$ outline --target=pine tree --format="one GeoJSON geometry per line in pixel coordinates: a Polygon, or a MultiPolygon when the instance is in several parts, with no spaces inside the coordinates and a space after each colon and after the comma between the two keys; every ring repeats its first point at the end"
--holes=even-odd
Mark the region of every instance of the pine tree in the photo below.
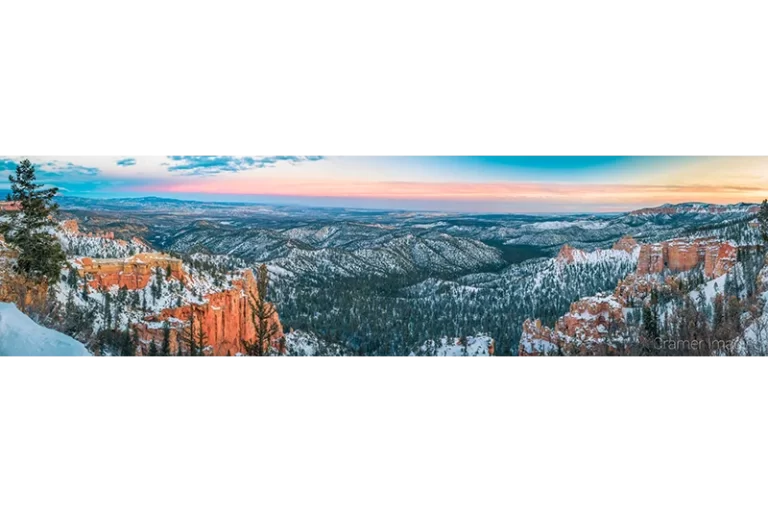
{"type": "Polygon", "coordinates": [[[207,337],[204,330],[201,325],[198,331],[197,338],[196,348],[198,353],[193,355],[201,356],[205,356],[205,351],[207,347],[207,337]]]}
{"type": "Polygon", "coordinates": [[[762,238],[764,242],[764,245],[768,245],[768,200],[764,199],[760,207],[757,217],[762,238]]]}
{"type": "Polygon", "coordinates": [[[162,356],[170,356],[170,326],[167,320],[163,325],[163,339],[160,354],[162,356]]]}
{"type": "Polygon", "coordinates": [[[67,284],[69,288],[73,289],[77,287],[78,281],[78,275],[77,271],[73,268],[70,268],[67,277],[67,284]]]}
{"type": "Polygon", "coordinates": [[[157,346],[154,340],[150,340],[149,344],[150,343],[148,355],[151,356],[157,356],[158,354],[157,346]]]}
{"type": "Polygon", "coordinates": [[[268,269],[264,263],[259,267],[257,281],[257,294],[250,293],[248,299],[251,306],[251,317],[256,333],[256,339],[251,342],[244,340],[243,343],[248,354],[252,356],[260,356],[267,355],[270,343],[278,331],[278,325],[272,321],[275,312],[275,308],[271,303],[267,302],[267,296],[269,288],[269,280],[268,269]]]}
{"type": "Polygon", "coordinates": [[[18,256],[13,269],[31,284],[56,283],[60,278],[62,266],[67,259],[58,239],[46,229],[55,225],[53,217],[59,208],[54,199],[59,190],[55,187],[45,188],[36,182],[35,170],[30,161],[25,159],[17,166],[15,175],[10,175],[11,192],[6,199],[20,204],[20,211],[10,213],[9,220],[0,224],[0,233],[4,235],[7,242],[13,245],[18,250],[18,256]]]}
{"type": "Polygon", "coordinates": [[[111,328],[112,324],[112,309],[111,305],[112,303],[111,294],[105,290],[101,290],[104,292],[104,302],[103,306],[104,316],[104,321],[107,328],[111,328]]]}
{"type": "MultiPolygon", "coordinates": [[[[199,336],[197,330],[194,307],[190,306],[190,319],[185,325],[184,329],[179,334],[177,339],[179,344],[179,353],[181,350],[181,343],[182,341],[188,345],[188,355],[193,356],[199,355],[198,340],[199,336]]],[[[199,327],[202,331],[202,326],[199,327]]]]}
{"type": "Polygon", "coordinates": [[[137,336],[134,332],[133,336],[127,328],[125,331],[115,331],[119,339],[120,347],[120,356],[136,356],[136,346],[137,336]]]}
{"type": "Polygon", "coordinates": [[[156,267],[155,272],[155,281],[154,283],[155,287],[153,290],[155,295],[154,296],[155,300],[159,299],[163,294],[163,272],[160,267],[156,267]]]}

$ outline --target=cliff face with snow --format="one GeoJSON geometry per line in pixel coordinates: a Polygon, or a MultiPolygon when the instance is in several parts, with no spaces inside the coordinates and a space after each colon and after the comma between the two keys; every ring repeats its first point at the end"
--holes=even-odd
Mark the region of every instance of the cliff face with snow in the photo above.
{"type": "Polygon", "coordinates": [[[115,238],[114,232],[81,232],[78,222],[73,219],[61,221],[55,233],[66,253],[71,256],[98,258],[124,258],[145,252],[151,252],[151,248],[143,241],[136,237],[126,240],[115,238]]]}
{"type": "Polygon", "coordinates": [[[558,320],[554,328],[543,326],[540,320],[526,320],[523,326],[523,334],[519,347],[519,355],[610,355],[616,353],[618,344],[626,342],[622,333],[625,326],[623,308],[614,295],[600,294],[596,296],[585,298],[573,303],[569,311],[558,320]]]}
{"type": "Polygon", "coordinates": [[[564,264],[579,263],[597,263],[604,260],[617,260],[636,261],[639,255],[640,251],[638,244],[631,236],[625,236],[616,242],[610,250],[597,249],[593,251],[586,251],[581,249],[577,249],[567,244],[563,245],[556,257],[557,261],[564,264]]]}
{"type": "MultiPolygon", "coordinates": [[[[138,331],[141,339],[161,344],[164,334],[164,327],[167,323],[172,329],[170,340],[172,353],[176,353],[183,326],[192,323],[192,331],[200,333],[210,348],[210,355],[221,356],[243,354],[247,352],[244,342],[252,343],[257,340],[256,326],[259,320],[254,318],[254,305],[258,299],[257,283],[251,271],[247,269],[240,277],[233,280],[230,288],[206,295],[201,303],[191,303],[164,309],[159,313],[145,317],[143,321],[133,325],[138,331]]],[[[271,348],[279,352],[285,352],[284,343],[279,342],[283,335],[277,312],[275,310],[268,321],[276,328],[268,345],[263,348],[265,353],[271,348]]]]}
{"type": "MultiPolygon", "coordinates": [[[[567,313],[558,319],[553,327],[546,326],[539,320],[526,319],[517,354],[524,356],[537,355],[609,355],[621,353],[630,353],[632,345],[638,344],[637,333],[629,332],[626,320],[627,311],[646,305],[652,293],[667,294],[682,294],[682,285],[677,276],[700,269],[704,280],[711,283],[723,278],[736,267],[738,247],[735,243],[711,238],[698,239],[677,239],[651,244],[643,244],[637,247],[623,239],[616,245],[623,245],[637,256],[637,268],[634,272],[618,282],[615,290],[610,294],[605,293],[583,298],[573,303],[567,313]]],[[[557,259],[564,262],[582,261],[600,257],[605,251],[596,251],[592,254],[564,246],[557,259]]]]}
{"type": "Polygon", "coordinates": [[[83,344],[74,339],[59,332],[41,326],[18,310],[15,304],[5,303],[0,303],[0,356],[87,356],[91,355],[83,344]]]}
{"type": "MultiPolygon", "coordinates": [[[[57,300],[65,309],[85,311],[90,316],[94,335],[101,331],[127,330],[137,337],[136,355],[149,354],[150,343],[161,344],[168,330],[171,354],[187,353],[190,346],[183,333],[196,333],[195,338],[202,338],[207,355],[233,355],[246,352],[244,342],[253,342],[256,338],[253,308],[259,297],[256,282],[251,270],[223,269],[221,258],[198,256],[185,263],[180,259],[152,251],[138,241],[126,242],[107,235],[81,234],[75,221],[64,221],[58,232],[63,244],[68,243],[69,250],[84,248],[87,255],[73,255],[68,262],[69,267],[58,286],[57,300]],[[122,257],[98,258],[93,254],[127,254],[122,257]]],[[[271,341],[276,348],[283,333],[276,311],[268,321],[276,327],[271,341]]]]}

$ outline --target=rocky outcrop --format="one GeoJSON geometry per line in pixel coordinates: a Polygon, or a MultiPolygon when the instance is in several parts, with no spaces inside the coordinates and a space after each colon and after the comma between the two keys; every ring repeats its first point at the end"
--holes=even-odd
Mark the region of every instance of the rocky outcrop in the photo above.
{"type": "Polygon", "coordinates": [[[14,262],[18,255],[17,251],[6,244],[4,239],[0,234],[0,302],[8,302],[15,303],[22,311],[26,311],[30,307],[41,307],[45,302],[48,291],[48,287],[46,282],[33,283],[25,279],[14,270],[14,262]]]}
{"type": "Polygon", "coordinates": [[[108,288],[114,286],[127,288],[133,290],[144,288],[149,282],[156,268],[160,268],[166,271],[170,269],[172,277],[183,282],[188,278],[184,272],[181,260],[161,253],[140,253],[124,259],[101,259],[85,257],[75,259],[73,265],[80,275],[88,281],[89,286],[95,289],[108,288]]]}
{"type": "Polygon", "coordinates": [[[62,221],[59,225],[61,230],[66,233],[76,235],[74,234],[79,234],[79,226],[77,220],[72,219],[62,221]]]}
{"type": "Polygon", "coordinates": [[[622,306],[614,295],[598,294],[597,296],[585,298],[573,303],[569,311],[558,320],[553,329],[543,326],[539,320],[526,320],[523,326],[523,334],[519,347],[519,355],[611,355],[620,350],[621,333],[624,331],[625,323],[622,306]]]}
{"type": "Polygon", "coordinates": [[[652,244],[643,244],[640,249],[637,270],[637,275],[660,274],[667,270],[674,273],[692,270],[699,265],[703,265],[703,271],[706,278],[711,279],[724,275],[736,264],[738,251],[736,246],[730,242],[709,238],[701,239],[678,239],[652,244]]]}
{"type": "Polygon", "coordinates": [[[558,263],[565,264],[595,262],[607,258],[632,258],[637,257],[636,249],[639,244],[630,236],[625,236],[614,244],[611,249],[596,249],[591,252],[575,248],[567,244],[563,245],[555,259],[558,263]]]}
{"type": "MultiPolygon", "coordinates": [[[[68,219],[59,223],[59,227],[61,231],[71,236],[77,236],[95,238],[102,238],[108,240],[115,240],[115,236],[113,231],[108,231],[104,232],[100,231],[84,233],[80,232],[79,225],[76,219],[68,219]]],[[[117,241],[125,243],[122,239],[117,241]]]]}
{"type": "Polygon", "coordinates": [[[519,344],[518,355],[523,356],[560,355],[560,350],[559,346],[555,341],[555,336],[552,329],[542,324],[541,320],[537,319],[534,320],[526,319],[523,325],[521,340],[519,344]]]}
{"type": "MultiPolygon", "coordinates": [[[[678,239],[640,246],[636,272],[619,281],[612,295],[600,294],[573,302],[569,311],[558,320],[553,328],[546,327],[538,320],[526,320],[518,350],[519,355],[612,355],[626,350],[624,308],[640,308],[654,290],[664,293],[679,294],[681,289],[680,273],[692,270],[700,265],[706,280],[714,279],[729,272],[737,263],[738,247],[733,243],[712,238],[696,239],[678,239]]],[[[636,242],[625,236],[614,245],[614,250],[625,250],[631,253],[636,250],[636,242]]],[[[565,245],[561,251],[563,261],[579,254],[565,245]]]]}
{"type": "Polygon", "coordinates": [[[21,205],[19,202],[9,201],[0,201],[0,212],[16,212],[21,211],[21,205]]]}
{"type": "Polygon", "coordinates": [[[561,248],[556,258],[557,261],[563,263],[573,263],[584,258],[585,253],[583,250],[577,249],[565,243],[561,248]]]}
{"type": "Polygon", "coordinates": [[[631,236],[628,235],[623,237],[615,243],[612,247],[613,250],[619,250],[624,251],[631,254],[635,249],[638,245],[637,241],[631,236]]]}
{"type": "MultiPolygon", "coordinates": [[[[171,329],[171,353],[176,354],[180,342],[184,345],[181,333],[189,330],[190,322],[194,322],[192,328],[195,333],[202,331],[210,355],[221,356],[233,355],[247,353],[243,341],[252,342],[258,340],[253,317],[253,305],[258,299],[257,283],[251,271],[246,269],[241,279],[233,281],[232,288],[219,292],[212,293],[204,297],[203,304],[189,304],[163,310],[160,314],[147,317],[145,322],[134,325],[141,339],[161,343],[163,338],[163,327],[166,322],[171,329]]],[[[276,332],[270,341],[271,346],[279,351],[284,349],[278,341],[283,338],[283,333],[276,310],[268,322],[276,326],[276,332]]],[[[182,346],[182,352],[188,351],[188,347],[182,346]]]]}

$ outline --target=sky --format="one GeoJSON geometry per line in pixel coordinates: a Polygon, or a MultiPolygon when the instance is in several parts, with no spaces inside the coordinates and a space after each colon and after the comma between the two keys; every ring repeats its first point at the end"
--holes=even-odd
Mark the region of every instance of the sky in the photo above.
{"type": "Polygon", "coordinates": [[[28,158],[35,165],[39,182],[58,187],[64,195],[94,198],[108,198],[153,196],[183,199],[363,208],[502,213],[598,213],[618,212],[664,204],[696,201],[722,204],[759,201],[768,196],[768,157],[500,156],[370,157],[332,156],[0,156],[0,182],[7,183],[7,175],[14,172],[19,159],[28,158]]]}

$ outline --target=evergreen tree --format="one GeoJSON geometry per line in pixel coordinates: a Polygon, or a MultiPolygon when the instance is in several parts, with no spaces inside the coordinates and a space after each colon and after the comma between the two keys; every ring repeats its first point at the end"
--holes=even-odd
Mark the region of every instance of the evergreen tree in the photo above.
{"type": "Polygon", "coordinates": [[[112,324],[112,309],[111,305],[112,303],[111,294],[105,290],[101,290],[104,292],[104,302],[103,306],[104,316],[104,320],[106,328],[111,328],[112,324]]]}
{"type": "Polygon", "coordinates": [[[167,320],[163,323],[163,338],[160,355],[163,356],[170,356],[170,326],[167,320]]]}
{"type": "MultiPolygon", "coordinates": [[[[192,356],[196,356],[199,354],[198,341],[199,336],[197,332],[198,330],[194,307],[190,306],[190,320],[186,323],[184,328],[178,336],[179,352],[181,352],[181,343],[182,341],[188,345],[188,355],[192,356]]],[[[200,330],[202,330],[202,326],[200,326],[200,330]]]]}
{"type": "Polygon", "coordinates": [[[768,200],[764,199],[760,207],[757,217],[762,238],[764,242],[764,245],[768,245],[768,200]]]}
{"type": "Polygon", "coordinates": [[[15,175],[10,175],[11,192],[6,199],[20,204],[20,211],[10,213],[9,220],[0,224],[0,231],[5,237],[7,242],[13,245],[18,252],[14,270],[33,284],[58,282],[66,256],[60,244],[54,235],[48,232],[48,228],[55,225],[53,217],[59,208],[54,199],[59,190],[55,187],[45,188],[36,182],[35,170],[30,161],[25,159],[17,166],[15,175]]]}
{"type": "Polygon", "coordinates": [[[84,276],[83,280],[82,297],[83,300],[87,302],[89,299],[89,288],[88,283],[86,278],[84,276]]]}
{"type": "Polygon", "coordinates": [[[114,331],[119,338],[120,348],[120,356],[136,356],[136,344],[137,338],[136,334],[132,335],[130,331],[127,329],[123,331],[114,331]]]}
{"type": "Polygon", "coordinates": [[[259,267],[257,281],[257,294],[250,293],[248,299],[251,306],[251,318],[255,328],[256,334],[256,339],[251,342],[242,340],[248,355],[257,356],[267,355],[270,343],[278,331],[278,325],[272,321],[275,310],[274,306],[266,300],[269,288],[269,280],[268,269],[264,263],[259,267]]]}
{"type": "Polygon", "coordinates": [[[205,351],[207,347],[207,337],[204,330],[201,325],[198,330],[197,339],[197,343],[195,344],[197,351],[197,353],[193,355],[201,356],[205,356],[205,351]]]}
{"type": "Polygon", "coordinates": [[[151,356],[157,356],[158,354],[157,346],[154,340],[149,341],[149,350],[148,355],[151,356]]]}
{"type": "Polygon", "coordinates": [[[77,271],[73,268],[70,268],[68,272],[67,279],[67,284],[69,288],[73,289],[77,287],[78,281],[78,275],[77,271]]]}

